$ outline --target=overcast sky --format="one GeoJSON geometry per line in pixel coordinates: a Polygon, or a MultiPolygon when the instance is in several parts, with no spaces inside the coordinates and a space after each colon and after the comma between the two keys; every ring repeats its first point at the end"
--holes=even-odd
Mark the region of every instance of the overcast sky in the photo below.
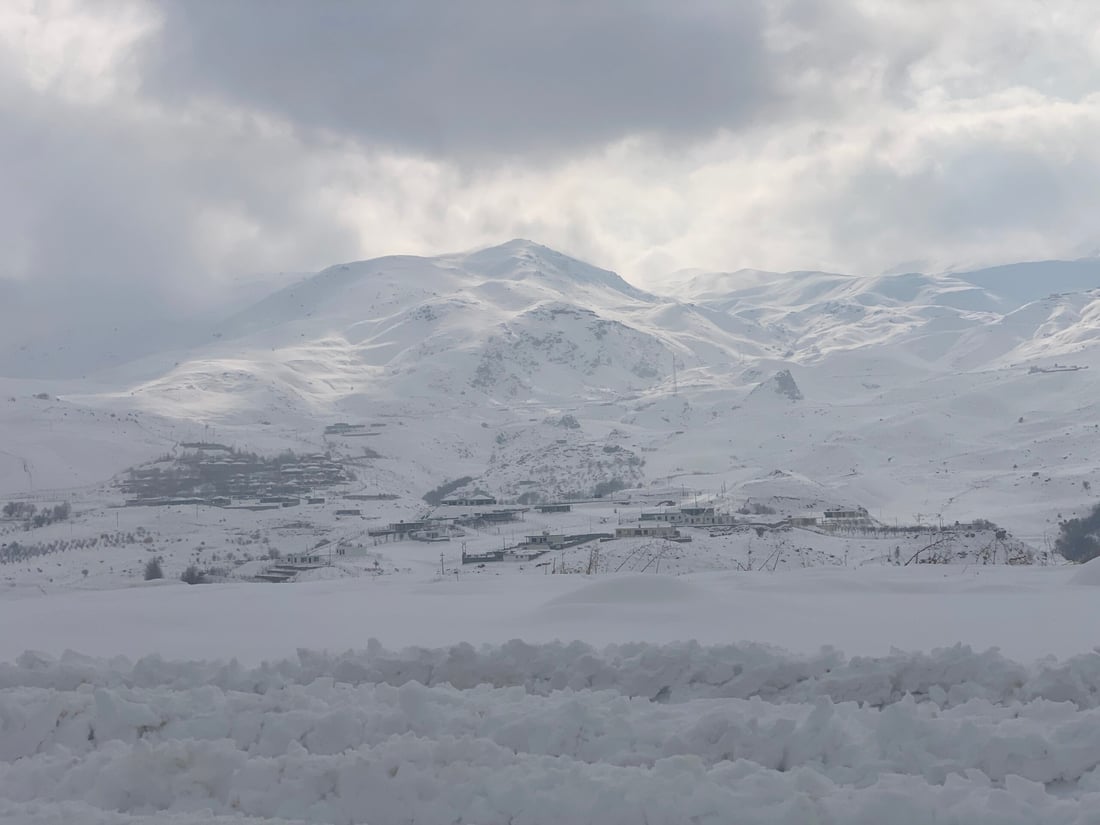
{"type": "Polygon", "coordinates": [[[396,252],[439,253],[528,237],[617,271],[641,286],[678,267],[808,269],[873,272],[1085,255],[1100,247],[1100,3],[1074,0],[673,0],[358,2],[335,0],[105,0],[101,2],[4,0],[0,7],[0,299],[15,279],[68,302],[101,293],[188,300],[238,273],[317,269],[332,263],[396,252]]]}

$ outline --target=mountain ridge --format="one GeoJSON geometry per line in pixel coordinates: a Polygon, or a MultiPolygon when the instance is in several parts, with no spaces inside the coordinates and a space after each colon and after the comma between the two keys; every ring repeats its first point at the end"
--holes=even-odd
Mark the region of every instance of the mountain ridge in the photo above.
{"type": "Polygon", "coordinates": [[[1088,422],[1096,413],[1100,293],[1062,293],[1017,305],[959,277],[906,274],[868,278],[807,272],[792,280],[756,272],[735,292],[714,291],[725,276],[699,279],[700,295],[676,298],[639,291],[615,274],[521,239],[485,250],[437,257],[395,256],[332,267],[276,291],[220,323],[196,346],[177,348],[74,382],[0,380],[10,401],[0,412],[0,422],[30,447],[0,462],[0,484],[12,490],[26,484],[23,459],[35,469],[35,484],[62,487],[125,469],[110,458],[112,433],[130,433],[118,461],[202,438],[205,426],[252,450],[332,451],[363,464],[372,489],[429,490],[450,478],[469,477],[502,495],[550,498],[612,482],[649,485],[677,477],[780,495],[801,495],[789,478],[806,477],[838,498],[893,512],[935,512],[957,517],[1019,518],[1025,535],[1040,535],[1053,501],[1077,502],[1100,455],[1088,422]],[[325,424],[348,421],[390,423],[369,440],[324,436],[325,424]],[[576,429],[546,425],[569,415],[576,429]],[[1048,372],[1055,364],[1092,369],[1048,372]],[[44,390],[52,402],[31,398],[44,390]]]}

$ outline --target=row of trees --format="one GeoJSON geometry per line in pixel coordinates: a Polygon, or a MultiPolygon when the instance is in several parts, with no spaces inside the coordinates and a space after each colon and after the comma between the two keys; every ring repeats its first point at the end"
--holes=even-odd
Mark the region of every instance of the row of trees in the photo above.
{"type": "MultiPolygon", "coordinates": [[[[154,557],[146,563],[144,571],[144,579],[148,581],[162,579],[165,577],[163,572],[162,561],[161,557],[154,557]]],[[[195,565],[189,565],[183,572],[180,577],[181,581],[190,584],[201,584],[207,581],[205,572],[201,570],[195,565]]]]}
{"type": "Polygon", "coordinates": [[[47,506],[39,510],[35,504],[21,501],[11,501],[4,505],[2,512],[7,519],[23,519],[25,528],[41,527],[54,523],[68,520],[71,515],[71,505],[66,502],[51,506],[47,506]]]}

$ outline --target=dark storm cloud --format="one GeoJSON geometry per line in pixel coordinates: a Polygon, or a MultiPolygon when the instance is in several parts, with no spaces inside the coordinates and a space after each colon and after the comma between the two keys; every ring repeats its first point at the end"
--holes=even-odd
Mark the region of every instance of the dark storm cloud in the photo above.
{"type": "Polygon", "coordinates": [[[143,52],[145,91],[178,102],[208,95],[263,109],[299,125],[348,134],[368,144],[434,154],[469,156],[566,151],[640,134],[677,138],[703,136],[722,128],[735,128],[762,114],[780,94],[764,44],[765,19],[758,2],[631,0],[524,2],[504,0],[373,2],[278,0],[231,0],[227,2],[157,1],[164,27],[143,52]]]}
{"type": "MultiPolygon", "coordinates": [[[[59,280],[69,289],[100,289],[115,281],[160,292],[187,294],[208,284],[200,235],[212,228],[199,223],[207,215],[237,211],[269,229],[289,233],[296,227],[318,228],[302,211],[298,198],[302,185],[285,148],[274,141],[258,141],[213,124],[168,122],[90,107],[61,104],[49,98],[16,93],[0,96],[0,157],[7,159],[8,184],[0,189],[0,237],[6,250],[18,253],[5,261],[5,275],[30,276],[43,285],[59,280]]],[[[339,247],[339,236],[330,233],[325,240],[339,247]]]]}
{"type": "Polygon", "coordinates": [[[333,257],[353,256],[355,241],[323,216],[308,212],[296,143],[254,139],[248,129],[199,118],[167,119],[155,109],[141,109],[111,100],[90,102],[42,92],[16,80],[17,72],[4,72],[4,55],[0,57],[0,165],[3,170],[0,205],[0,366],[10,375],[10,356],[30,344],[45,352],[63,341],[71,353],[117,329],[153,329],[150,323],[209,310],[219,299],[218,274],[266,266],[280,270],[286,262],[328,260],[319,250],[330,250],[333,257]],[[226,242],[221,253],[212,250],[221,223],[239,215],[257,230],[241,240],[226,242]]]}

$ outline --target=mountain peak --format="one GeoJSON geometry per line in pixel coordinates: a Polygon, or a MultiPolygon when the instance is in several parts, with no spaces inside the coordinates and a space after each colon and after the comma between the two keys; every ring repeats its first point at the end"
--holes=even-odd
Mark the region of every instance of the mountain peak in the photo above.
{"type": "Polygon", "coordinates": [[[654,296],[633,286],[615,272],[597,267],[528,239],[516,238],[501,244],[462,255],[450,256],[468,273],[496,280],[544,280],[558,287],[594,287],[613,290],[634,299],[649,302],[656,300],[654,296]]]}

